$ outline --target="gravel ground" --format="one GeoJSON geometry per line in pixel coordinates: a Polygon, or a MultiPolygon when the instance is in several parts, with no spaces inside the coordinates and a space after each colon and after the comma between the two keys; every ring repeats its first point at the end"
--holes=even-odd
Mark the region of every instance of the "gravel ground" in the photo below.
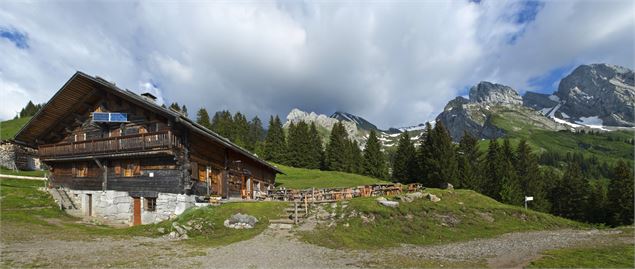
{"type": "Polygon", "coordinates": [[[452,261],[465,261],[486,260],[488,267],[501,268],[521,267],[539,256],[540,252],[550,249],[562,248],[605,237],[610,234],[616,234],[620,231],[578,230],[559,230],[557,231],[547,231],[512,233],[506,234],[496,238],[486,239],[481,239],[464,242],[422,247],[418,246],[404,246],[400,248],[393,249],[393,252],[408,255],[413,255],[423,258],[452,261]]]}
{"type": "MultiPolygon", "coordinates": [[[[2,265],[12,267],[54,267],[75,268],[98,267],[154,267],[165,268],[169,267],[190,268],[204,267],[209,268],[349,268],[363,266],[388,254],[394,257],[417,257],[424,260],[443,260],[452,262],[471,261],[486,261],[490,267],[521,267],[539,255],[544,250],[569,246],[591,241],[601,243],[606,243],[616,238],[609,235],[620,231],[576,230],[567,230],[513,233],[490,239],[481,239],[464,242],[430,246],[409,246],[373,251],[350,251],[329,249],[301,242],[286,230],[269,229],[252,239],[221,247],[207,248],[200,248],[178,241],[137,237],[125,240],[103,238],[96,240],[34,240],[4,243],[0,246],[2,265]]],[[[619,238],[631,242],[632,238],[619,238]]]]}

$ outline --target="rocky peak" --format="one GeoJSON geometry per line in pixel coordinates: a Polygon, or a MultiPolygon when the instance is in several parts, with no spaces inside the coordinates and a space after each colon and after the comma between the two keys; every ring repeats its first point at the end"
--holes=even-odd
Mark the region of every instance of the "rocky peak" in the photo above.
{"type": "Polygon", "coordinates": [[[633,105],[635,102],[635,75],[633,71],[627,68],[619,66],[606,64],[592,64],[590,65],[582,65],[578,67],[569,75],[562,79],[555,95],[559,97],[562,101],[561,111],[569,115],[573,121],[575,120],[592,117],[597,117],[603,121],[602,125],[619,126],[635,126],[634,109],[633,105]]]}
{"type": "Polygon", "coordinates": [[[522,98],[515,90],[508,86],[503,85],[489,82],[483,81],[476,85],[471,88],[469,94],[469,101],[475,103],[500,104],[507,104],[522,105],[522,98]]]}
{"type": "Polygon", "coordinates": [[[330,118],[334,118],[339,120],[342,121],[347,121],[354,122],[357,126],[358,128],[366,130],[379,130],[376,126],[365,119],[361,117],[345,112],[337,111],[330,116],[330,118]]]}

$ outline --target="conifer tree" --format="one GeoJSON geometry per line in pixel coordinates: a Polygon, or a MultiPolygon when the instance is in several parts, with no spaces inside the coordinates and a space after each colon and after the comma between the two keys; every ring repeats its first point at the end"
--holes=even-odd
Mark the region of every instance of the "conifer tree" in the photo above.
{"type": "Polygon", "coordinates": [[[233,124],[231,129],[232,133],[231,137],[233,142],[242,147],[246,146],[248,131],[249,133],[249,125],[247,121],[245,116],[240,112],[236,112],[233,117],[233,124]]]}
{"type": "Polygon", "coordinates": [[[493,139],[489,141],[488,151],[485,160],[483,170],[484,171],[482,189],[483,187],[483,194],[500,201],[501,181],[503,177],[503,172],[505,159],[503,156],[502,150],[499,145],[497,139],[493,139]]]}
{"type": "Polygon", "coordinates": [[[262,126],[262,123],[259,117],[255,116],[248,124],[248,129],[249,128],[246,138],[246,148],[251,151],[255,153],[255,150],[261,142],[264,137],[265,132],[262,126]]]}
{"type": "Polygon", "coordinates": [[[383,153],[381,150],[381,146],[374,130],[371,130],[367,141],[366,146],[363,152],[364,164],[364,174],[370,176],[378,178],[385,178],[387,174],[387,170],[385,158],[383,153]]]}
{"type": "Polygon", "coordinates": [[[307,164],[307,168],[314,169],[318,169],[322,167],[323,159],[323,152],[322,141],[316,126],[315,123],[311,123],[309,128],[308,141],[309,146],[307,156],[308,159],[307,164]]]}
{"type": "Polygon", "coordinates": [[[396,151],[394,157],[392,169],[392,179],[397,182],[408,183],[415,182],[416,176],[416,151],[414,146],[407,131],[400,135],[396,151]]]}
{"type": "Polygon", "coordinates": [[[263,154],[264,158],[267,160],[278,163],[284,163],[285,159],[286,151],[286,144],[284,132],[280,120],[278,116],[270,117],[269,127],[266,138],[265,138],[263,154]]]}
{"type": "Polygon", "coordinates": [[[429,138],[430,138],[431,142],[425,144],[429,144],[429,153],[431,157],[427,159],[427,178],[429,186],[434,187],[440,187],[442,183],[448,182],[456,186],[456,176],[457,166],[454,147],[452,140],[447,130],[444,126],[442,122],[438,121],[435,125],[429,138]]]}
{"type": "Polygon", "coordinates": [[[349,148],[350,155],[349,168],[349,172],[353,173],[362,174],[364,167],[363,169],[363,164],[364,162],[362,150],[361,150],[357,141],[353,140],[348,142],[350,150],[349,148]]]}
{"type": "Polygon", "coordinates": [[[234,125],[232,116],[229,111],[223,110],[225,111],[220,111],[216,112],[212,119],[211,126],[213,131],[222,136],[234,142],[233,131],[233,125],[234,125]]]}
{"type": "Polygon", "coordinates": [[[423,136],[419,147],[417,151],[417,166],[418,182],[428,186],[432,185],[428,177],[428,174],[430,170],[429,166],[430,166],[429,162],[433,157],[431,154],[433,140],[432,137],[432,128],[430,123],[426,122],[425,132],[425,136],[423,136]]]}
{"type": "Polygon", "coordinates": [[[309,151],[310,151],[309,138],[309,134],[308,125],[303,121],[301,121],[296,124],[292,123],[290,124],[288,129],[287,146],[287,163],[290,165],[295,167],[308,168],[310,160],[309,151]]]}
{"type": "Polygon", "coordinates": [[[205,108],[200,108],[197,113],[197,117],[196,122],[206,128],[211,130],[211,124],[208,112],[207,111],[205,108]]]}
{"type": "Polygon", "coordinates": [[[609,220],[611,225],[629,225],[633,224],[634,218],[634,196],[633,187],[634,189],[633,175],[630,167],[622,160],[620,160],[614,170],[614,175],[609,184],[608,193],[608,202],[610,210],[610,216],[609,220]]]}
{"type": "Polygon", "coordinates": [[[552,208],[552,212],[557,215],[572,219],[581,221],[586,220],[586,212],[589,193],[590,188],[587,180],[583,176],[579,165],[577,162],[573,162],[568,165],[567,169],[562,178],[558,181],[551,194],[552,208]]]}
{"type": "Polygon", "coordinates": [[[515,170],[524,196],[531,196],[535,199],[528,205],[533,209],[545,212],[549,211],[550,204],[548,200],[548,194],[547,185],[544,177],[540,170],[536,156],[532,153],[531,149],[524,138],[518,144],[515,155],[515,170]]]}
{"type": "Polygon", "coordinates": [[[482,153],[479,151],[477,146],[478,140],[468,132],[466,131],[460,141],[457,151],[457,162],[458,172],[457,179],[458,177],[457,187],[462,188],[466,188],[474,190],[478,192],[483,192],[483,189],[481,185],[481,175],[480,170],[482,157],[482,153]]]}
{"type": "Polygon", "coordinates": [[[179,112],[181,111],[181,107],[179,106],[178,102],[173,102],[170,106],[170,108],[176,111],[180,111],[179,112]]]}
{"type": "Polygon", "coordinates": [[[333,127],[330,135],[329,142],[326,147],[325,158],[325,166],[327,170],[338,171],[347,171],[347,161],[345,156],[347,145],[347,134],[344,126],[341,122],[337,122],[333,127]]]}
{"type": "Polygon", "coordinates": [[[517,205],[523,205],[524,199],[522,187],[519,181],[514,168],[510,160],[504,159],[501,165],[501,176],[500,197],[501,201],[508,204],[517,205]]]}
{"type": "Polygon", "coordinates": [[[186,117],[188,117],[188,111],[186,106],[184,104],[180,110],[185,116],[186,117]]]}

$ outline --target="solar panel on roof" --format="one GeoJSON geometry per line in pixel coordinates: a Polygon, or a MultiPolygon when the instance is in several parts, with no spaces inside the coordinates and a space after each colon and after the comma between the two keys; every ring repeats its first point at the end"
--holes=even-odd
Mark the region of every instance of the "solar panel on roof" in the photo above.
{"type": "Polygon", "coordinates": [[[94,112],[93,115],[93,122],[127,122],[127,114],[125,113],[118,113],[98,112],[94,112]]]}

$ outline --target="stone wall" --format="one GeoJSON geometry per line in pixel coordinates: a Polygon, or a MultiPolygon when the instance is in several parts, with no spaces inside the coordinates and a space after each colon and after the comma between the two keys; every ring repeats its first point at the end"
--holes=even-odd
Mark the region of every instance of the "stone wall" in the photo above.
{"type": "MultiPolygon", "coordinates": [[[[87,217],[89,212],[88,207],[90,194],[92,197],[92,217],[96,218],[110,224],[132,224],[133,220],[133,199],[128,192],[108,190],[106,191],[91,191],[73,190],[67,189],[67,192],[79,210],[74,211],[66,211],[70,214],[79,217],[87,217]]],[[[173,218],[182,213],[188,208],[194,206],[195,202],[194,196],[180,194],[164,193],[158,193],[156,200],[156,211],[147,211],[145,198],[141,198],[141,220],[142,224],[150,224],[173,218]]]]}
{"type": "Polygon", "coordinates": [[[15,144],[7,141],[3,141],[0,145],[0,166],[8,168],[14,170],[14,169],[25,170],[40,170],[41,166],[39,158],[37,158],[37,154],[36,150],[26,147],[15,144]]]}

